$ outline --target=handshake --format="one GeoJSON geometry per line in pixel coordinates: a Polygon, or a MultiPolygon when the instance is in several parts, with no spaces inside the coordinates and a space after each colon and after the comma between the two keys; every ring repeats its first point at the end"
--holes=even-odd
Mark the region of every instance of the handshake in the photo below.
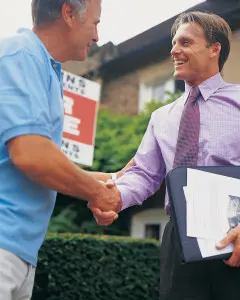
{"type": "Polygon", "coordinates": [[[117,189],[113,180],[110,179],[106,182],[101,181],[102,185],[102,187],[97,196],[93,201],[89,201],[88,203],[88,207],[92,212],[95,219],[98,225],[102,225],[106,226],[111,224],[112,223],[118,218],[118,214],[121,210],[122,206],[122,201],[120,191],[117,189]]]}

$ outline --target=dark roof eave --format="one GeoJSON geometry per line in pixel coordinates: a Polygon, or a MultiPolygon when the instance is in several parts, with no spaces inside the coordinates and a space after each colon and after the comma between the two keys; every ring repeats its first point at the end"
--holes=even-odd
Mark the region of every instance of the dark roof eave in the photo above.
{"type": "Polygon", "coordinates": [[[150,56],[153,61],[156,60],[163,60],[167,58],[169,56],[171,48],[171,38],[170,36],[166,37],[166,36],[158,40],[154,43],[148,45],[143,48],[137,48],[130,52],[116,58],[101,65],[98,71],[98,73],[103,73],[107,71],[112,71],[116,69],[120,72],[124,69],[124,70],[129,69],[131,69],[131,66],[135,64],[139,66],[145,62],[143,61],[147,58],[148,62],[150,56]],[[162,45],[164,45],[164,47],[161,51],[159,50],[162,45]]]}

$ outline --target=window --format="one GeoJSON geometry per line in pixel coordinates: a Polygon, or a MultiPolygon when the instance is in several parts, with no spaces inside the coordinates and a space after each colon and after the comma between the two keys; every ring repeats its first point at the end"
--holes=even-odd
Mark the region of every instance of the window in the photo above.
{"type": "Polygon", "coordinates": [[[164,99],[165,90],[165,86],[163,85],[154,85],[156,86],[152,86],[152,99],[156,100],[160,100],[164,99]]]}
{"type": "Polygon", "coordinates": [[[175,80],[175,89],[176,93],[178,91],[184,92],[185,88],[185,84],[183,80],[175,80]]]}
{"type": "Polygon", "coordinates": [[[163,83],[157,83],[157,84],[152,86],[151,88],[152,92],[151,98],[157,101],[159,101],[166,102],[168,98],[168,95],[166,95],[166,91],[173,92],[175,91],[175,86],[174,79],[172,78],[163,83]]]}
{"type": "Polygon", "coordinates": [[[140,85],[139,96],[139,111],[143,111],[147,102],[149,102],[152,100],[165,102],[168,100],[168,96],[165,91],[174,92],[175,92],[175,82],[173,78],[171,78],[164,81],[156,80],[155,80],[150,83],[143,83],[140,85]]]}
{"type": "Polygon", "coordinates": [[[161,236],[161,224],[146,224],[145,227],[145,238],[151,238],[153,239],[160,240],[161,236]]]}

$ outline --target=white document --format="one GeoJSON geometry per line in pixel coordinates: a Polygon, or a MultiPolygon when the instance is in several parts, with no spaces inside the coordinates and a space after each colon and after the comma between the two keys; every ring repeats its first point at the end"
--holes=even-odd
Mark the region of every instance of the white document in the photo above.
{"type": "Polygon", "coordinates": [[[203,257],[211,256],[223,253],[230,253],[233,249],[233,244],[221,250],[216,249],[216,243],[222,239],[227,233],[230,228],[230,222],[236,223],[238,218],[240,221],[240,180],[224,176],[188,168],[187,173],[187,187],[184,187],[184,191],[186,199],[187,211],[187,236],[194,237],[198,239],[199,248],[203,257]],[[235,204],[239,202],[239,206],[235,204]]]}
{"type": "Polygon", "coordinates": [[[192,188],[188,187],[184,187],[184,191],[187,202],[186,204],[187,210],[187,236],[191,237],[195,237],[211,239],[215,238],[214,225],[214,220],[211,216],[211,206],[209,205],[211,196],[210,191],[206,189],[202,189],[196,193],[192,188]]]}
{"type": "Polygon", "coordinates": [[[233,245],[231,244],[226,247],[226,248],[218,250],[217,248],[216,250],[216,243],[220,241],[218,240],[214,240],[204,239],[198,238],[197,240],[202,257],[204,258],[208,257],[222,254],[231,253],[233,250],[233,245]]]}

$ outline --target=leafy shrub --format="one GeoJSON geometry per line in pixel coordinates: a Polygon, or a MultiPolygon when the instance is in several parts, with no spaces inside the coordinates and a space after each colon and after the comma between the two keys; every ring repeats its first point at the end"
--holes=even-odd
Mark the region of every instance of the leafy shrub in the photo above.
{"type": "Polygon", "coordinates": [[[35,285],[32,300],[121,300],[158,300],[159,268],[159,244],[151,240],[138,240],[127,238],[115,237],[65,234],[63,235],[51,234],[47,238],[39,254],[39,263],[37,268],[35,285]]]}

